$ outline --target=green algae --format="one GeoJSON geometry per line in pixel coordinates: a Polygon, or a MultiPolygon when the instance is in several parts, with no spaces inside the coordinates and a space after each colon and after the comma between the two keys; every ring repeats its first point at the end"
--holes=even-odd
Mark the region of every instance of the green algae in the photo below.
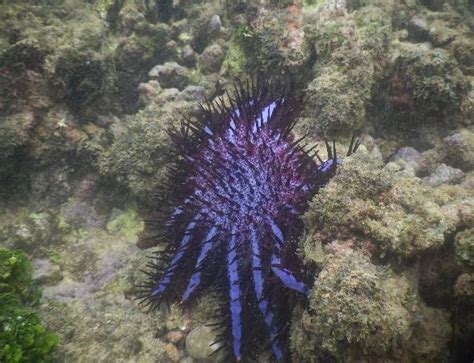
{"type": "Polygon", "coordinates": [[[0,249],[0,360],[7,363],[34,361],[51,361],[51,352],[58,342],[58,337],[45,329],[36,313],[31,307],[38,303],[41,293],[37,286],[33,283],[31,276],[31,265],[24,253],[19,250],[10,250],[0,249]]]}
{"type": "Polygon", "coordinates": [[[120,234],[130,239],[135,238],[143,231],[144,227],[144,222],[140,217],[135,209],[129,209],[121,214],[120,214],[114,219],[108,223],[106,227],[107,231],[111,233],[120,234]]]}

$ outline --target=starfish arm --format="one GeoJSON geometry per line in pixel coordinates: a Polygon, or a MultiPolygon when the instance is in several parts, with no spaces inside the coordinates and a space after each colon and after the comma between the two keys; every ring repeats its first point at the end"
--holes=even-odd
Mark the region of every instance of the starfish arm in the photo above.
{"type": "Polygon", "coordinates": [[[305,284],[297,279],[290,271],[286,269],[281,267],[281,260],[277,255],[273,254],[272,257],[272,266],[271,268],[273,272],[280,280],[286,287],[306,295],[309,295],[311,291],[305,284]]]}
{"type": "Polygon", "coordinates": [[[203,263],[206,258],[210,253],[212,249],[213,241],[217,233],[217,227],[214,226],[210,229],[205,238],[205,241],[201,245],[201,250],[195,265],[194,272],[191,277],[188,285],[182,297],[183,302],[187,301],[194,291],[200,284],[201,280],[201,272],[203,263]]]}
{"type": "Polygon", "coordinates": [[[241,357],[242,324],[241,317],[242,310],[241,297],[238,268],[238,262],[236,241],[236,237],[234,234],[229,241],[227,256],[227,275],[229,282],[229,294],[230,300],[229,300],[231,324],[233,347],[233,352],[237,361],[240,361],[241,357]]]}
{"type": "Polygon", "coordinates": [[[252,256],[252,263],[254,287],[260,311],[263,316],[265,323],[268,329],[273,353],[276,359],[280,362],[283,358],[283,354],[278,342],[278,330],[274,323],[273,314],[271,311],[269,302],[265,298],[263,293],[264,285],[264,279],[262,273],[262,262],[260,256],[260,251],[258,242],[255,231],[253,229],[251,232],[252,256]]]}
{"type": "Polygon", "coordinates": [[[186,229],[183,237],[180,242],[179,246],[173,258],[172,258],[161,279],[151,290],[151,297],[156,297],[163,293],[166,290],[170,283],[176,270],[179,263],[183,257],[190,244],[190,242],[193,237],[193,231],[196,226],[197,222],[197,218],[194,218],[188,225],[186,229]]]}

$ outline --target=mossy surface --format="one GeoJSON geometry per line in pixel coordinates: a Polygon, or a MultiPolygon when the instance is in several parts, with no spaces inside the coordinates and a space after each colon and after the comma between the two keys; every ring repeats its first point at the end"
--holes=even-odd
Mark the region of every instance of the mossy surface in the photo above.
{"type": "Polygon", "coordinates": [[[114,233],[119,233],[124,235],[128,238],[132,238],[137,236],[143,231],[144,227],[144,223],[138,214],[136,210],[132,209],[128,209],[128,210],[121,214],[120,214],[114,219],[108,223],[106,227],[109,232],[114,233]]]}
{"type": "Polygon", "coordinates": [[[366,107],[372,96],[372,89],[381,72],[378,62],[387,53],[391,43],[391,25],[383,9],[376,7],[366,7],[349,14],[343,11],[322,10],[314,19],[310,17],[305,27],[305,46],[311,63],[316,60],[313,65],[315,76],[306,89],[307,96],[301,116],[300,123],[297,128],[314,136],[326,137],[347,136],[364,126],[366,122],[366,107]]]}
{"type": "Polygon", "coordinates": [[[310,300],[310,314],[303,313],[303,324],[306,331],[314,335],[320,350],[328,352],[339,360],[343,360],[348,356],[367,355],[374,354],[378,356],[385,355],[389,351],[397,349],[397,345],[409,338],[411,300],[408,282],[399,277],[392,278],[388,272],[371,264],[368,258],[358,252],[349,252],[339,256],[330,257],[323,268],[315,284],[310,300]]]}
{"type": "Polygon", "coordinates": [[[51,352],[58,341],[58,337],[45,329],[37,315],[31,307],[38,302],[41,294],[31,277],[31,265],[24,253],[18,250],[10,250],[0,249],[0,360],[7,363],[26,362],[46,362],[51,360],[51,352]]]}
{"type": "Polygon", "coordinates": [[[439,248],[444,244],[445,236],[456,229],[460,221],[452,218],[442,207],[446,202],[443,196],[422,184],[416,178],[397,177],[361,155],[357,155],[345,162],[332,182],[314,198],[305,217],[306,223],[317,240],[328,242],[347,238],[356,241],[360,238],[365,244],[367,239],[371,240],[381,256],[388,254],[399,258],[415,256],[428,250],[439,248]]]}

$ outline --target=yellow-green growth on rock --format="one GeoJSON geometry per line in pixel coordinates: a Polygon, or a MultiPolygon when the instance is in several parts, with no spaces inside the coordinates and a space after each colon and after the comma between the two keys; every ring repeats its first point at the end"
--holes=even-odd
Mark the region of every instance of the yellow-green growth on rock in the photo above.
{"type": "MultiPolygon", "coordinates": [[[[404,344],[409,335],[410,327],[411,292],[407,281],[401,277],[392,277],[390,273],[379,267],[373,265],[367,257],[358,252],[346,251],[337,256],[331,256],[325,264],[315,283],[310,300],[309,312],[304,312],[302,321],[303,329],[319,352],[311,352],[310,356],[298,356],[299,361],[314,362],[317,355],[322,356],[326,353],[339,360],[343,361],[350,357],[354,358],[370,355],[382,356],[404,344]]],[[[298,346],[293,346],[297,355],[300,351],[298,346]]],[[[297,339],[292,344],[298,344],[304,342],[297,339]]]]}
{"type": "Polygon", "coordinates": [[[463,223],[459,217],[453,214],[453,209],[457,208],[449,195],[425,185],[418,178],[399,176],[388,172],[360,153],[344,161],[344,162],[331,182],[315,196],[304,218],[309,232],[314,240],[328,243],[337,240],[351,240],[356,243],[370,244],[380,256],[386,255],[398,258],[409,258],[440,247],[445,243],[445,237],[463,223]]]}

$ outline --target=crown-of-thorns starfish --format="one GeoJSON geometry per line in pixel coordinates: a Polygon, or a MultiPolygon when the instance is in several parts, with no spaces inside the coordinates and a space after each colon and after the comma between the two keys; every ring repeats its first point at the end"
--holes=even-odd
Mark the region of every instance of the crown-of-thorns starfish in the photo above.
{"type": "MultiPolygon", "coordinates": [[[[222,293],[224,303],[220,308],[218,328],[220,332],[219,337],[237,362],[252,357],[261,348],[269,347],[276,361],[288,360],[285,342],[291,313],[287,292],[295,291],[305,297],[311,291],[296,275],[301,265],[296,255],[296,238],[302,230],[300,215],[305,211],[308,202],[320,187],[324,186],[335,173],[340,160],[336,154],[335,145],[326,144],[328,160],[321,160],[315,146],[309,149],[302,145],[303,137],[296,139],[292,132],[301,98],[295,95],[293,88],[262,82],[244,86],[238,82],[234,87],[234,96],[227,95],[227,101],[223,98],[202,106],[198,121],[187,120],[180,130],[171,133],[182,160],[176,171],[182,177],[175,187],[178,203],[166,225],[169,236],[172,242],[164,269],[160,256],[150,263],[150,279],[144,287],[141,297],[153,308],[166,301],[188,302],[210,287],[222,293]]],[[[360,144],[353,139],[347,155],[354,152],[360,144]]]]}

